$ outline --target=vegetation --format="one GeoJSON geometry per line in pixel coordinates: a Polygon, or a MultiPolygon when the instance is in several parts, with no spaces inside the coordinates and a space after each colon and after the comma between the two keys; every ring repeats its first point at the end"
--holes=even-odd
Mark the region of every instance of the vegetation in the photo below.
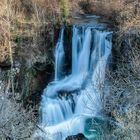
{"type": "Polygon", "coordinates": [[[107,73],[107,80],[111,81],[110,84],[110,89],[111,95],[105,99],[105,107],[104,109],[105,113],[119,123],[122,128],[116,126],[113,131],[106,139],[113,139],[126,140],[131,139],[138,140],[140,127],[139,126],[139,113],[140,69],[140,5],[139,0],[118,0],[118,2],[115,0],[41,0],[0,0],[0,77],[0,112],[2,119],[0,119],[0,138],[21,139],[26,139],[30,137],[35,126],[36,119],[37,115],[36,114],[40,97],[42,90],[49,81],[53,67],[53,57],[52,53],[61,24],[65,23],[72,24],[72,17],[85,14],[93,14],[102,16],[102,21],[109,24],[114,32],[114,38],[113,42],[114,46],[113,51],[113,63],[114,69],[111,73],[107,73]],[[18,131],[22,129],[22,133],[18,131]]]}
{"type": "Polygon", "coordinates": [[[126,140],[133,139],[138,140],[140,136],[138,132],[140,131],[139,122],[139,109],[140,111],[139,104],[139,100],[140,94],[139,96],[140,82],[140,64],[139,60],[140,54],[140,39],[139,41],[140,36],[129,32],[129,34],[126,34],[122,37],[119,36],[114,45],[114,62],[113,67],[114,65],[114,70],[110,72],[107,73],[107,78],[106,80],[110,82],[109,86],[110,92],[109,96],[106,97],[104,101],[105,101],[104,105],[104,110],[110,117],[114,122],[111,124],[114,128],[114,129],[109,137],[115,139],[126,140]],[[117,122],[118,127],[114,126],[117,122]]]}
{"type": "Polygon", "coordinates": [[[63,17],[65,21],[65,17],[66,19],[69,14],[69,5],[68,0],[60,0],[60,5],[61,11],[62,15],[61,13],[62,19],[63,17]]]}

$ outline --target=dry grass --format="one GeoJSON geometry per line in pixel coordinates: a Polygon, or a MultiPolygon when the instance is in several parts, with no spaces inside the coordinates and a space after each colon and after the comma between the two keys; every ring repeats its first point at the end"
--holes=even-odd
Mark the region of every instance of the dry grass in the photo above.
{"type": "Polygon", "coordinates": [[[129,3],[125,2],[122,8],[122,9],[117,16],[116,19],[118,22],[118,28],[120,32],[120,34],[127,33],[131,30],[135,30],[137,32],[136,35],[140,30],[140,4],[138,0],[134,0],[129,3]]]}
{"type": "MultiPolygon", "coordinates": [[[[0,9],[1,7],[0,14],[0,32],[1,30],[0,37],[0,51],[1,53],[0,58],[0,62],[4,62],[9,60],[14,61],[12,60],[15,55],[17,56],[18,51],[13,51],[16,46],[16,50],[22,46],[23,45],[22,43],[26,40],[26,44],[29,48],[24,48],[24,50],[29,49],[33,49],[31,53],[34,53],[34,50],[39,49],[40,46],[36,43],[38,41],[40,33],[40,28],[43,28],[44,30],[49,27],[51,29],[46,29],[50,31],[51,31],[53,27],[59,20],[60,16],[60,12],[59,3],[55,0],[40,0],[42,1],[36,0],[23,0],[25,1],[19,0],[4,0],[6,1],[1,0],[0,3],[0,9]],[[30,48],[30,44],[32,39],[34,44],[30,48]],[[14,55],[13,57],[13,53],[17,53],[14,55]],[[36,48],[34,49],[34,46],[36,46],[36,48]],[[28,43],[27,41],[28,39],[29,41],[28,43]]],[[[35,55],[41,56],[40,52],[40,50],[38,54],[35,55]]],[[[27,54],[26,51],[25,54],[27,54]]],[[[34,62],[34,57],[33,60],[34,62]]]]}
{"type": "Polygon", "coordinates": [[[0,58],[0,62],[2,62],[6,60],[10,57],[12,60],[11,49],[11,45],[9,41],[10,39],[10,22],[9,20],[10,16],[8,12],[9,12],[9,8],[7,4],[7,1],[0,1],[0,6],[1,10],[0,15],[0,31],[1,29],[0,37],[0,47],[1,45],[0,50],[1,53],[0,58]]]}

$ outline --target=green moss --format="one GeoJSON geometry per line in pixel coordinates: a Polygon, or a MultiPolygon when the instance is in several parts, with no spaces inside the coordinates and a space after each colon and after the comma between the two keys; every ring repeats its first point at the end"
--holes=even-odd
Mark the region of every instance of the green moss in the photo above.
{"type": "Polygon", "coordinates": [[[66,19],[69,14],[69,4],[68,0],[60,0],[60,4],[61,12],[62,21],[65,21],[66,19]]]}

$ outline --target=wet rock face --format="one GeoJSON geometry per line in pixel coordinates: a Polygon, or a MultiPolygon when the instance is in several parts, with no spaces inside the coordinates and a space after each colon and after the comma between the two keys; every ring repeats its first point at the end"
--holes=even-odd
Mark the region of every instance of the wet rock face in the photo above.
{"type": "Polygon", "coordinates": [[[70,73],[71,71],[68,70],[71,68],[71,63],[72,59],[71,61],[72,50],[71,49],[72,41],[71,37],[72,39],[72,32],[71,27],[73,26],[69,25],[71,26],[66,26],[65,29],[64,44],[65,58],[65,62],[66,62],[64,67],[65,71],[65,73],[66,75],[70,73]]]}
{"type": "Polygon", "coordinates": [[[65,139],[67,140],[87,140],[84,136],[83,134],[77,134],[79,135],[70,136],[65,139]]]}

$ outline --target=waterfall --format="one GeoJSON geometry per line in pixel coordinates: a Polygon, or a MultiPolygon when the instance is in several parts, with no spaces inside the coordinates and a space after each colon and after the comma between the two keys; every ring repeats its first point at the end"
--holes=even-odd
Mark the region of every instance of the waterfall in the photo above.
{"type": "Polygon", "coordinates": [[[63,44],[64,32],[64,28],[62,28],[60,34],[56,47],[55,54],[55,80],[60,80],[60,79],[62,76],[63,71],[64,57],[64,49],[63,44]]]}
{"type": "Polygon", "coordinates": [[[72,70],[71,74],[62,78],[61,73],[64,62],[64,55],[65,55],[63,46],[64,28],[61,30],[61,34],[56,47],[55,60],[55,80],[48,85],[44,90],[43,94],[40,108],[41,114],[40,126],[44,132],[37,132],[35,136],[40,136],[47,140],[65,140],[66,137],[80,133],[84,134],[85,137],[93,139],[94,136],[91,134],[87,134],[85,130],[86,124],[86,120],[90,118],[96,117],[99,115],[102,108],[102,103],[101,99],[105,75],[106,68],[109,56],[111,54],[112,44],[111,38],[112,36],[112,32],[101,29],[104,28],[100,26],[88,25],[73,25],[72,49],[72,70]]]}

